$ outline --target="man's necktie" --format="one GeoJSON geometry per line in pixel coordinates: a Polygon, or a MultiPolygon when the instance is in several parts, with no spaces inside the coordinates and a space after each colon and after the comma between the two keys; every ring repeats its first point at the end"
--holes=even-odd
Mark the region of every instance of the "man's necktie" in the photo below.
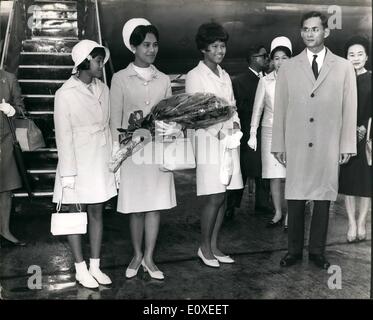
{"type": "Polygon", "coordinates": [[[312,68],[313,73],[315,77],[316,80],[318,77],[318,65],[316,61],[317,57],[317,55],[313,55],[312,68]]]}

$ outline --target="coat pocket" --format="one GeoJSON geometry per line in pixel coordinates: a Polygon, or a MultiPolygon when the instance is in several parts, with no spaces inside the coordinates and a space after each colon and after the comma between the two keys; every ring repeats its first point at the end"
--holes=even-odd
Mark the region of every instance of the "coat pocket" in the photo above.
{"type": "Polygon", "coordinates": [[[77,147],[81,147],[87,145],[90,141],[90,136],[89,132],[76,132],[73,137],[75,146],[77,147]]]}

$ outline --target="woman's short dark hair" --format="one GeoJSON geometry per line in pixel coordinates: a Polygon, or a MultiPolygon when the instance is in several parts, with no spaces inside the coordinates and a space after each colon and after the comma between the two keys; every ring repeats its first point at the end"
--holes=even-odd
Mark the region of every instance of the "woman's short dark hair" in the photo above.
{"type": "Polygon", "coordinates": [[[292,55],[290,49],[288,47],[282,46],[276,46],[278,47],[274,48],[270,54],[270,59],[273,60],[274,54],[279,51],[282,51],[288,56],[286,57],[291,58],[292,55]]]}
{"type": "MultiPolygon", "coordinates": [[[[91,51],[90,56],[93,58],[97,58],[95,57],[100,56],[104,58],[105,60],[106,53],[104,48],[100,47],[96,47],[91,51]]],[[[89,70],[90,68],[90,62],[87,58],[77,66],[77,70],[89,70]]]]}
{"type": "Polygon", "coordinates": [[[359,44],[360,45],[364,47],[366,55],[369,55],[369,41],[364,37],[356,35],[356,36],[351,37],[346,43],[344,47],[344,56],[347,57],[348,49],[353,45],[359,44]]]}
{"type": "Polygon", "coordinates": [[[195,39],[197,46],[198,49],[201,50],[206,49],[208,45],[212,44],[216,41],[221,41],[225,43],[229,40],[229,36],[225,29],[221,25],[217,23],[212,22],[210,23],[206,23],[201,25],[198,30],[195,39]]]}
{"type": "Polygon", "coordinates": [[[325,15],[318,11],[309,11],[311,12],[307,12],[302,16],[300,26],[302,28],[305,21],[309,19],[314,17],[318,17],[321,19],[322,25],[324,29],[328,28],[328,19],[325,15]]]}
{"type": "Polygon", "coordinates": [[[147,34],[152,33],[156,38],[158,42],[159,40],[159,33],[157,29],[154,25],[140,25],[135,28],[132,33],[129,40],[130,44],[136,47],[142,43],[145,39],[147,34]]]}

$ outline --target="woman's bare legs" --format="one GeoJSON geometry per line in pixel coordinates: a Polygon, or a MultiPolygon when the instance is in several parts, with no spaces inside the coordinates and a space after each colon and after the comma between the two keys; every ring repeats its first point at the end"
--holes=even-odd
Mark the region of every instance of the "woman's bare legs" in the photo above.
{"type": "Polygon", "coordinates": [[[357,228],[355,215],[356,211],[356,197],[347,195],[345,197],[345,205],[348,217],[349,223],[347,235],[347,241],[351,242],[356,240],[357,234],[357,228]]]}
{"type": "Polygon", "coordinates": [[[371,199],[368,197],[359,197],[360,201],[359,212],[357,228],[357,236],[359,240],[365,240],[366,238],[366,220],[367,216],[370,206],[371,199]]]}
{"type": "Polygon", "coordinates": [[[5,191],[7,192],[0,192],[0,233],[3,237],[12,242],[16,242],[20,241],[10,232],[10,218],[12,199],[12,195],[10,191],[5,191]]]}

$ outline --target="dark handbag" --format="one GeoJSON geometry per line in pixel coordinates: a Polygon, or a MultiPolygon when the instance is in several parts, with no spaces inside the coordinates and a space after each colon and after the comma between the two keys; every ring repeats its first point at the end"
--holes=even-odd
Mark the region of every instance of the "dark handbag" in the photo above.
{"type": "Polygon", "coordinates": [[[40,148],[44,148],[46,145],[41,131],[36,125],[33,120],[26,117],[24,113],[22,113],[22,118],[14,118],[15,131],[17,139],[21,147],[22,151],[34,151],[40,148]]]}

